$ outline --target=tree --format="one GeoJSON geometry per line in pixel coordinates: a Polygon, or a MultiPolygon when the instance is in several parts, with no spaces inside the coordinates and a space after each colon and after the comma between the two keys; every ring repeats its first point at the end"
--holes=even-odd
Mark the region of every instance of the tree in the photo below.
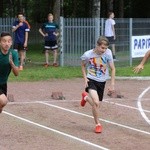
{"type": "Polygon", "coordinates": [[[100,0],[93,0],[93,6],[92,17],[100,17],[100,0]]]}
{"type": "Polygon", "coordinates": [[[55,0],[53,8],[53,12],[54,16],[56,22],[58,22],[60,17],[60,6],[61,8],[60,0],[55,0]]]}
{"type": "Polygon", "coordinates": [[[107,17],[108,10],[109,11],[114,11],[115,15],[116,18],[133,17],[139,18],[150,17],[150,11],[149,7],[150,1],[144,0],[93,0],[0,0],[0,17],[15,17],[16,15],[19,11],[23,11],[27,17],[30,21],[31,22],[44,22],[47,18],[47,14],[49,13],[53,13],[57,22],[59,19],[60,13],[65,17],[72,17],[76,18],[78,17],[82,18],[82,17],[86,18],[91,17],[103,17],[103,18],[107,17]]]}

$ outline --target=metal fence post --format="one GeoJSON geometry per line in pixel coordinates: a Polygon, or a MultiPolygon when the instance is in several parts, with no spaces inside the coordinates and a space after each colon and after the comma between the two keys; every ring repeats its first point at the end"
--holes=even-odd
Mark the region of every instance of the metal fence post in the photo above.
{"type": "Polygon", "coordinates": [[[64,18],[62,17],[60,17],[60,66],[64,66],[64,18]]]}
{"type": "Polygon", "coordinates": [[[133,21],[131,17],[129,20],[129,43],[130,57],[130,66],[132,66],[132,32],[133,24],[132,26],[133,21]]]}
{"type": "Polygon", "coordinates": [[[104,35],[104,29],[105,27],[104,18],[99,19],[101,20],[101,25],[100,23],[101,30],[99,31],[101,31],[100,35],[104,35]]]}

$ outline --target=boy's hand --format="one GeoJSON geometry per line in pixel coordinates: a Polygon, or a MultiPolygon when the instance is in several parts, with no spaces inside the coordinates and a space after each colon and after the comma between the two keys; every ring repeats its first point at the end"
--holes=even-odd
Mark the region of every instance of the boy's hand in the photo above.
{"type": "Polygon", "coordinates": [[[139,65],[135,67],[134,66],[134,70],[133,68],[134,73],[138,73],[144,69],[144,66],[143,65],[139,65]]]}
{"type": "Polygon", "coordinates": [[[114,85],[111,84],[108,88],[108,91],[113,92],[115,91],[115,89],[114,85]]]}
{"type": "Polygon", "coordinates": [[[23,25],[22,21],[21,23],[20,21],[18,25],[19,27],[23,25]]]}

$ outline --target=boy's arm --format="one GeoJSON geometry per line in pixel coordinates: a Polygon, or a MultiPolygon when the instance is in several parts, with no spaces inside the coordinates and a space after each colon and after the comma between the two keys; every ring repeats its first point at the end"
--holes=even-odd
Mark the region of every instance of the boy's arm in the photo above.
{"type": "Polygon", "coordinates": [[[81,67],[83,78],[85,83],[85,87],[87,87],[87,84],[88,80],[86,74],[86,64],[84,60],[82,60],[81,63],[81,67]]]}
{"type": "Polygon", "coordinates": [[[19,27],[23,25],[23,23],[21,21],[19,24],[15,26],[13,24],[12,31],[13,32],[15,32],[19,27]]]}
{"type": "MultiPolygon", "coordinates": [[[[13,74],[16,76],[20,75],[19,74],[19,71],[18,66],[15,65],[12,58],[12,54],[11,52],[9,56],[9,60],[12,70],[13,74]]],[[[17,61],[18,61],[18,60],[17,59],[17,61]]]]}
{"type": "Polygon", "coordinates": [[[115,89],[115,75],[116,71],[115,66],[113,62],[112,62],[108,64],[110,65],[109,66],[111,70],[111,81],[109,89],[109,91],[114,91],[115,89]]]}
{"type": "Polygon", "coordinates": [[[42,36],[45,37],[45,35],[41,28],[39,28],[39,31],[42,36]]]}
{"type": "Polygon", "coordinates": [[[19,25],[16,26],[12,28],[12,32],[15,32],[19,27],[19,25]]]}
{"type": "Polygon", "coordinates": [[[30,33],[26,32],[25,33],[25,38],[24,47],[27,47],[28,41],[28,34],[30,33]]]}
{"type": "Polygon", "coordinates": [[[150,50],[148,50],[140,63],[140,64],[133,69],[134,73],[137,73],[141,71],[144,67],[145,62],[149,59],[150,55],[150,50]]]}

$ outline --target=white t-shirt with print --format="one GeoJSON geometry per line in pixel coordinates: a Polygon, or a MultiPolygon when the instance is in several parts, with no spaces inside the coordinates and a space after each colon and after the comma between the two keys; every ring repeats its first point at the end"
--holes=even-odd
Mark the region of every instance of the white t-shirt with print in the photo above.
{"type": "Polygon", "coordinates": [[[89,78],[96,81],[100,82],[104,82],[108,79],[109,75],[109,67],[108,63],[114,62],[113,61],[112,53],[110,49],[108,49],[101,55],[97,55],[94,51],[94,49],[92,49],[87,51],[81,56],[81,60],[84,60],[87,64],[87,78],[89,78]]]}

